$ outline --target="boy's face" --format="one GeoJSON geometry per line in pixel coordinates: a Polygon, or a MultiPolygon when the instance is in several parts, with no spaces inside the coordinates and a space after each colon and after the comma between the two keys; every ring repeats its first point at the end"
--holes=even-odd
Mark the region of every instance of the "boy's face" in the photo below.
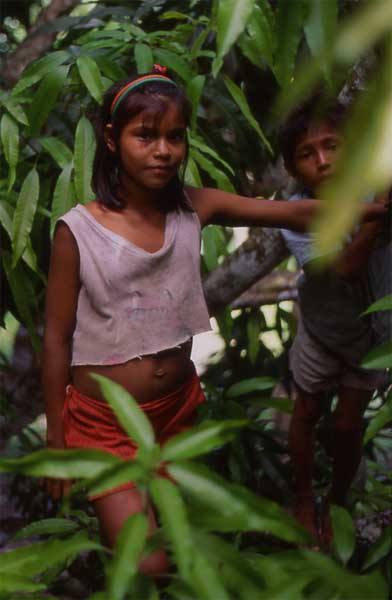
{"type": "Polygon", "coordinates": [[[339,132],[331,125],[327,122],[322,121],[320,122],[310,123],[309,127],[299,139],[294,154],[293,161],[295,168],[294,176],[310,190],[314,191],[328,178],[334,174],[337,159],[342,146],[342,138],[339,132]]]}

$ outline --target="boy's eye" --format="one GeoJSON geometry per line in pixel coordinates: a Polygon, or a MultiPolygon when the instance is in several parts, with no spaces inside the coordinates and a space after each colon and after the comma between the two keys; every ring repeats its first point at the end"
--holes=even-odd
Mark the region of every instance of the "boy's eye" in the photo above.
{"type": "Polygon", "coordinates": [[[179,130],[174,132],[169,136],[170,141],[171,140],[176,141],[183,141],[185,138],[185,131],[183,130],[179,130]]]}
{"type": "Polygon", "coordinates": [[[137,137],[138,137],[144,140],[151,139],[153,136],[153,132],[150,130],[147,129],[143,129],[137,132],[136,133],[137,137]]]}

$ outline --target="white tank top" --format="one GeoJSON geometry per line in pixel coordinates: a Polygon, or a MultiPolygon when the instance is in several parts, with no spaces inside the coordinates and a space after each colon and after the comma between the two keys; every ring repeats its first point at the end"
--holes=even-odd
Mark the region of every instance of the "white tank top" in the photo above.
{"type": "Polygon", "coordinates": [[[211,329],[208,312],[203,293],[200,272],[200,223],[196,212],[178,211],[169,212],[166,217],[164,245],[157,252],[151,253],[146,251],[100,224],[84,205],[76,205],[58,221],[66,222],[77,243],[80,259],[80,287],[72,349],[72,365],[107,365],[123,363],[134,358],[156,353],[177,346],[197,334],[211,329]]]}

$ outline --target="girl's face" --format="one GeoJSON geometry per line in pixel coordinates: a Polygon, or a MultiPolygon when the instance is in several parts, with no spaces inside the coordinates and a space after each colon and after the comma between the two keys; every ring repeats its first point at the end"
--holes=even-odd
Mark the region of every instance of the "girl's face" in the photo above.
{"type": "Polygon", "coordinates": [[[110,150],[118,153],[120,166],[119,171],[120,181],[124,176],[126,181],[144,189],[158,190],[164,188],[176,174],[186,155],[186,124],[179,108],[176,103],[170,102],[162,116],[158,118],[149,110],[145,110],[129,121],[127,125],[122,129],[117,146],[111,136],[111,126],[109,125],[107,131],[107,143],[110,150]]]}

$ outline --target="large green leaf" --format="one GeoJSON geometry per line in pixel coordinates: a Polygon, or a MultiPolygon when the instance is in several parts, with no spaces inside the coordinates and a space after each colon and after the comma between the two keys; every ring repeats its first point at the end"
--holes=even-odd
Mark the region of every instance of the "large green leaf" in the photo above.
{"type": "Polygon", "coordinates": [[[364,438],[363,443],[366,444],[386,425],[392,422],[392,394],[390,394],[387,400],[384,405],[380,408],[370,422],[366,430],[364,438]]]}
{"type": "Polygon", "coordinates": [[[265,376],[266,377],[260,377],[244,380],[233,385],[227,390],[226,395],[228,397],[236,397],[247,394],[257,391],[262,391],[266,390],[271,389],[276,386],[277,380],[273,378],[265,376]]]}
{"type": "Polygon", "coordinates": [[[190,155],[186,164],[185,176],[185,185],[195,187],[201,188],[203,184],[200,175],[197,165],[190,155]]]}
{"type": "Polygon", "coordinates": [[[106,452],[94,449],[46,450],[47,449],[34,452],[24,457],[13,459],[4,458],[0,459],[0,472],[12,472],[37,477],[46,477],[62,479],[85,478],[91,478],[98,475],[110,466],[113,466],[123,461],[118,458],[106,452]]]}
{"type": "Polygon", "coordinates": [[[212,225],[210,225],[202,230],[202,253],[204,261],[208,271],[213,271],[218,265],[219,253],[219,247],[221,244],[221,238],[222,232],[220,227],[212,225]]]}
{"type": "Polygon", "coordinates": [[[246,29],[255,52],[258,56],[260,61],[263,57],[272,68],[274,51],[276,46],[276,42],[274,26],[269,14],[270,8],[265,1],[260,4],[255,6],[251,19],[249,21],[246,29]]]}
{"type": "Polygon", "coordinates": [[[190,132],[189,137],[190,147],[198,149],[201,152],[213,158],[217,162],[219,163],[233,175],[235,174],[233,169],[228,162],[223,159],[220,155],[203,141],[203,139],[196,135],[195,132],[190,132]]]}
{"type": "Polygon", "coordinates": [[[76,204],[76,196],[74,186],[72,179],[73,164],[71,161],[63,170],[59,176],[54,190],[51,214],[51,236],[53,236],[54,231],[57,220],[62,216],[76,204]]]}
{"type": "Polygon", "coordinates": [[[153,500],[159,511],[159,515],[163,525],[165,536],[170,542],[178,569],[181,576],[185,581],[189,581],[190,570],[193,558],[193,545],[191,532],[185,505],[178,488],[169,481],[162,478],[155,478],[151,484],[150,489],[153,500]]]}
{"type": "Polygon", "coordinates": [[[58,138],[52,137],[40,137],[40,142],[43,147],[51,156],[55,160],[59,166],[63,169],[72,161],[73,156],[71,151],[65,143],[58,138]]]}
{"type": "Polygon", "coordinates": [[[209,174],[210,177],[215,180],[219,188],[229,192],[235,193],[234,187],[230,181],[228,177],[222,170],[215,166],[213,162],[193,147],[191,150],[191,156],[200,167],[209,174]]]}
{"type": "Polygon", "coordinates": [[[135,60],[137,68],[137,73],[147,73],[151,72],[153,64],[153,56],[151,48],[146,44],[141,43],[137,43],[134,48],[135,60]]]}
{"type": "Polygon", "coordinates": [[[20,262],[14,268],[12,265],[12,256],[8,253],[4,252],[2,257],[3,265],[16,307],[18,311],[17,318],[21,320],[26,326],[32,342],[35,352],[41,352],[41,343],[35,328],[32,312],[32,308],[35,304],[35,298],[34,291],[25,269],[20,262]]]}
{"type": "Polygon", "coordinates": [[[131,482],[136,484],[145,480],[148,475],[146,467],[135,460],[117,464],[104,470],[96,477],[87,482],[85,486],[91,496],[100,494],[124,484],[131,482]]]}
{"type": "Polygon", "coordinates": [[[191,69],[185,60],[175,53],[165,49],[161,48],[154,48],[153,53],[155,58],[158,63],[164,66],[173,71],[185,82],[189,81],[192,77],[192,73],[191,69]]]}
{"type": "Polygon", "coordinates": [[[96,56],[95,60],[101,72],[107,77],[113,81],[120,81],[127,78],[127,74],[121,66],[114,60],[112,60],[106,56],[96,56]]]}
{"type": "Polygon", "coordinates": [[[363,314],[368,314],[373,313],[378,311],[391,310],[392,312],[392,294],[389,294],[373,303],[363,314]]]}
{"type": "Polygon", "coordinates": [[[30,125],[29,134],[32,137],[36,137],[47,119],[49,114],[56,103],[68,73],[69,66],[60,66],[54,70],[50,71],[43,79],[37,91],[34,95],[33,100],[28,109],[28,117],[30,125]]]}
{"type": "Polygon", "coordinates": [[[307,42],[311,51],[314,56],[319,56],[321,52],[333,43],[337,28],[338,10],[338,5],[337,0],[308,0],[309,6],[309,15],[304,28],[307,42]]]}
{"type": "Polygon", "coordinates": [[[336,505],[332,505],[330,510],[333,530],[333,547],[338,557],[339,557],[343,564],[346,564],[353,554],[355,547],[355,528],[350,515],[344,508],[336,505]]]}
{"type": "Polygon", "coordinates": [[[13,249],[13,267],[15,266],[26,247],[32,227],[38,203],[39,193],[39,175],[34,167],[26,177],[23,183],[17,202],[13,218],[13,237],[12,241],[13,249]]]}
{"type": "Polygon", "coordinates": [[[2,117],[0,125],[1,139],[4,151],[4,155],[10,168],[8,180],[8,188],[11,189],[15,181],[16,175],[16,166],[18,162],[19,152],[19,129],[17,124],[14,119],[5,113],[2,117]]]}
{"type": "Polygon", "coordinates": [[[276,26],[277,44],[275,52],[275,62],[274,73],[281,87],[286,88],[290,82],[293,75],[297,53],[302,34],[302,30],[305,20],[307,12],[307,4],[305,0],[279,0],[276,16],[276,26]]]}
{"type": "Polygon", "coordinates": [[[139,563],[145,544],[149,527],[147,517],[140,512],[129,517],[123,526],[117,540],[115,554],[110,566],[109,585],[109,596],[111,600],[122,600],[126,595],[132,580],[138,572],[139,563]]]}
{"type": "Polygon", "coordinates": [[[95,141],[93,129],[91,124],[85,116],[82,116],[77,125],[75,137],[74,159],[75,177],[75,185],[78,201],[84,204],[93,199],[94,195],[91,188],[92,167],[95,149],[95,141]]]}
{"type": "Polygon", "coordinates": [[[201,553],[197,553],[194,557],[190,579],[190,583],[196,594],[196,598],[206,600],[230,600],[230,597],[224,586],[219,572],[201,553]]]}
{"type": "Polygon", "coordinates": [[[12,574],[10,573],[20,574],[21,571],[27,577],[32,577],[44,572],[55,564],[60,564],[65,560],[70,559],[76,556],[81,552],[89,550],[102,550],[101,545],[88,539],[86,532],[80,532],[65,540],[54,539],[27,545],[7,552],[2,553],[2,559],[0,562],[0,582],[4,573],[12,574]]]}
{"type": "Polygon", "coordinates": [[[288,513],[273,502],[257,496],[240,486],[227,483],[224,479],[210,471],[205,467],[189,463],[175,463],[166,467],[169,473],[177,483],[199,503],[215,510],[220,517],[226,521],[228,530],[254,531],[262,531],[271,533],[279,538],[300,543],[308,540],[308,535],[288,513]]]}
{"type": "Polygon", "coordinates": [[[52,52],[46,56],[34,62],[26,69],[18,83],[14,87],[11,95],[14,96],[36,83],[50,71],[54,72],[62,64],[70,57],[69,52],[60,50],[52,52]]]}
{"type": "Polygon", "coordinates": [[[163,448],[161,456],[163,461],[180,460],[191,458],[207,453],[213,449],[221,446],[234,438],[238,430],[248,424],[248,420],[226,420],[221,422],[214,421],[210,422],[206,421],[188,431],[178,434],[167,442],[163,448]]]}
{"type": "MultiPolygon", "coordinates": [[[[17,592],[33,592],[44,591],[47,587],[45,584],[36,582],[20,574],[10,572],[12,573],[1,573],[0,580],[0,598],[7,598],[13,600],[14,596],[15,595],[9,596],[9,594],[17,592]],[[3,595],[7,593],[7,597],[3,595]]],[[[37,598],[33,596],[29,595],[23,595],[23,598],[37,598]]]]}
{"type": "Polygon", "coordinates": [[[88,56],[80,56],[76,62],[80,76],[91,96],[95,99],[99,105],[102,101],[104,87],[99,69],[95,61],[88,56]]]}
{"type": "Polygon", "coordinates": [[[25,112],[20,104],[17,99],[10,97],[6,98],[1,98],[0,100],[1,104],[5,107],[15,120],[24,125],[29,125],[27,116],[25,112]]]}
{"type": "Polygon", "coordinates": [[[337,248],[347,231],[351,229],[357,219],[361,200],[375,190],[386,189],[392,180],[392,159],[391,144],[392,122],[392,79],[390,75],[392,71],[392,35],[386,46],[383,61],[376,76],[357,103],[345,133],[345,150],[338,165],[336,176],[322,189],[323,210],[313,226],[317,237],[317,246],[321,255],[331,255],[331,248],[337,248]],[[367,127],[363,128],[363,122],[367,122],[367,127]],[[372,109],[377,105],[377,111],[372,109]],[[367,118],[372,113],[372,119],[367,118]]]}
{"type": "Polygon", "coordinates": [[[224,76],[224,81],[228,90],[236,103],[245,117],[249,123],[256,131],[266,147],[271,154],[273,154],[272,148],[269,142],[265,136],[258,123],[251,111],[246,98],[242,90],[230,79],[226,76],[224,76]]]}
{"type": "Polygon", "coordinates": [[[388,525],[382,534],[377,540],[370,548],[367,556],[362,568],[362,570],[366,570],[384,558],[392,552],[392,525],[388,525]]]}
{"type": "Polygon", "coordinates": [[[149,420],[140,407],[135,399],[121,386],[105,377],[93,373],[92,378],[98,382],[105,398],[111,406],[122,426],[129,435],[138,445],[140,449],[151,450],[155,444],[155,438],[153,429],[149,420]]]}
{"type": "Polygon", "coordinates": [[[19,540],[39,535],[57,535],[68,534],[79,529],[81,527],[76,522],[69,519],[59,518],[49,518],[47,519],[42,519],[29,524],[21,529],[13,536],[12,540],[19,540]]]}
{"type": "Polygon", "coordinates": [[[391,340],[384,343],[377,347],[365,356],[360,365],[369,369],[383,369],[392,367],[392,340],[391,340]]]}
{"type": "Polygon", "coordinates": [[[212,66],[212,72],[215,78],[223,63],[223,59],[237,39],[239,35],[243,32],[253,12],[255,4],[255,0],[225,0],[218,3],[217,26],[217,54],[212,66]]]}
{"type": "Polygon", "coordinates": [[[197,112],[199,105],[200,99],[205,82],[205,75],[197,75],[190,80],[187,84],[186,91],[187,96],[192,104],[191,130],[195,130],[196,126],[197,116],[197,112]]]}

